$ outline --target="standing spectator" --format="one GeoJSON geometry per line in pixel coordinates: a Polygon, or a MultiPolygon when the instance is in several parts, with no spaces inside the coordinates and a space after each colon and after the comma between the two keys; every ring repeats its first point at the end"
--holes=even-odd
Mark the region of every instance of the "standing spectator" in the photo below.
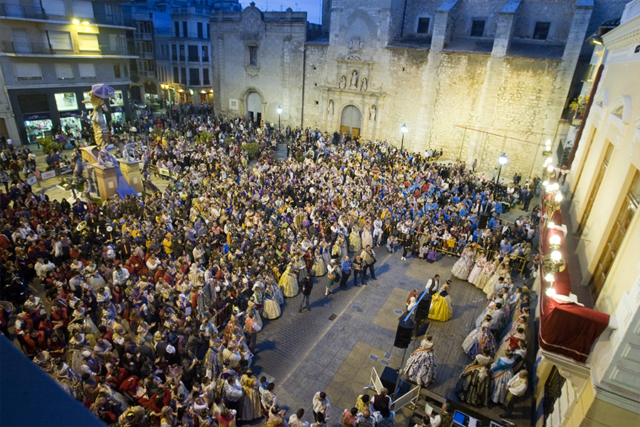
{"type": "Polygon", "coordinates": [[[319,422],[318,414],[322,414],[322,418],[323,422],[326,418],[326,415],[330,408],[331,407],[330,402],[325,392],[317,392],[314,396],[312,401],[313,405],[313,412],[316,422],[319,422]]]}
{"type": "Polygon", "coordinates": [[[521,399],[525,395],[528,385],[528,381],[527,379],[528,373],[526,370],[522,370],[508,382],[507,387],[508,392],[504,402],[507,411],[503,414],[500,416],[504,418],[508,418],[511,416],[515,403],[521,399]]]}
{"type": "Polygon", "coordinates": [[[305,279],[303,279],[302,287],[302,291],[303,295],[301,301],[299,309],[299,313],[301,313],[305,307],[307,309],[310,311],[309,299],[313,288],[313,281],[310,272],[307,272],[305,279]]]}
{"type": "Polygon", "coordinates": [[[341,272],[340,287],[346,289],[346,285],[348,280],[351,273],[351,270],[353,263],[350,261],[348,256],[345,256],[345,258],[342,262],[341,267],[341,272]]]}

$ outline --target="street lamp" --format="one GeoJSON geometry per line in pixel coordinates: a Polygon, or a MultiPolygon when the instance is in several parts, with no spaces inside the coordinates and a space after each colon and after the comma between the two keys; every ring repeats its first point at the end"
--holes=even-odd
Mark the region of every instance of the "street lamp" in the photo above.
{"type": "Polygon", "coordinates": [[[403,151],[403,148],[404,136],[408,131],[408,129],[404,123],[401,128],[402,136],[401,151],[403,151]]]}
{"type": "Polygon", "coordinates": [[[277,112],[279,116],[279,133],[281,130],[281,125],[280,118],[282,111],[282,110],[281,106],[279,106],[278,105],[277,112]]]}
{"type": "Polygon", "coordinates": [[[497,185],[499,185],[499,180],[501,172],[502,167],[507,164],[508,160],[506,155],[504,152],[499,158],[499,162],[500,166],[499,171],[496,182],[497,185]]]}

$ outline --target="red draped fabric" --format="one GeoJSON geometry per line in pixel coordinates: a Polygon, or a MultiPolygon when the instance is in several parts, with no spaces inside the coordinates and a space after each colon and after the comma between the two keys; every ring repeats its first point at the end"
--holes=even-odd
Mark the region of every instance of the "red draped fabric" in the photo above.
{"type": "MultiPolygon", "coordinates": [[[[568,357],[580,363],[585,363],[596,340],[609,324],[610,315],[573,303],[567,303],[553,299],[545,293],[551,284],[545,280],[541,262],[540,273],[541,282],[540,309],[539,347],[545,350],[568,357]]],[[[557,235],[561,238],[559,250],[566,261],[567,254],[563,232],[558,230],[547,228],[547,222],[541,222],[540,251],[542,256],[548,255],[551,251],[549,247],[550,236],[557,235]]],[[[569,296],[571,292],[571,285],[568,268],[563,271],[556,273],[553,288],[557,294],[569,296]]],[[[553,221],[556,226],[562,226],[562,214],[558,209],[548,221],[553,221]]],[[[551,197],[543,192],[541,200],[551,197]]],[[[546,210],[543,203],[542,213],[544,214],[546,210]]]]}

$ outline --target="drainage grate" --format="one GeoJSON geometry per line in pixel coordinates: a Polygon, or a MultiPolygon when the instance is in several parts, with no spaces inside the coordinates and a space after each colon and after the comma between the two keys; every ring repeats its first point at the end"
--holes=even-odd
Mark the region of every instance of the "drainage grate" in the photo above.
{"type": "Polygon", "coordinates": [[[335,320],[337,317],[337,315],[336,314],[332,314],[329,319],[331,321],[335,320]]]}

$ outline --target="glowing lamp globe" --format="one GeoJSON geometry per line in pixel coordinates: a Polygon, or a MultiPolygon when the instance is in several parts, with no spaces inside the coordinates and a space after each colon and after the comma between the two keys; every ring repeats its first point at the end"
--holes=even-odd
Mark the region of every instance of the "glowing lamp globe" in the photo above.
{"type": "Polygon", "coordinates": [[[550,253],[550,259],[555,262],[557,262],[561,260],[562,258],[562,256],[560,252],[556,250],[550,253]]]}

